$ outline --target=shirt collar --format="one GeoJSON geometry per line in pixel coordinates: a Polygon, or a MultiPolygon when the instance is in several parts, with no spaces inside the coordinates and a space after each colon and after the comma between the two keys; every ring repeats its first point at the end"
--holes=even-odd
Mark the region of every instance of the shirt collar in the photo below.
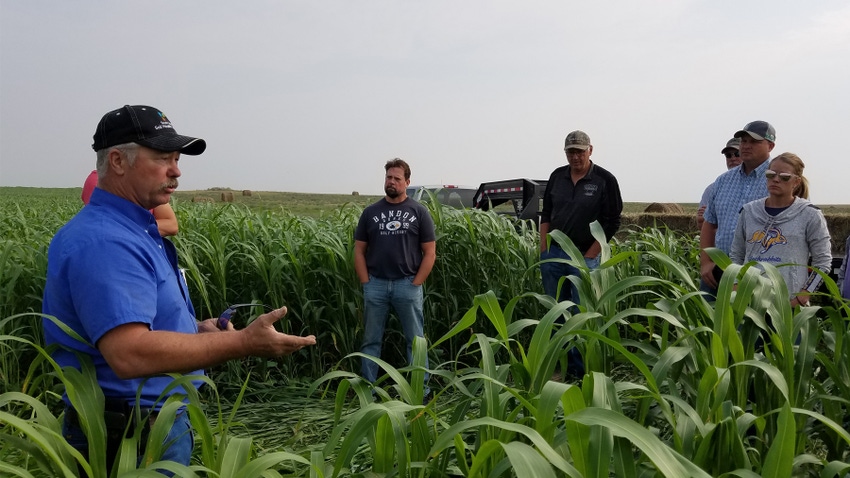
{"type": "Polygon", "coordinates": [[[151,223],[155,224],[155,220],[150,211],[126,199],[96,187],[93,191],[90,200],[89,205],[100,207],[108,207],[117,211],[142,227],[146,229],[151,223]]]}
{"type": "MultiPolygon", "coordinates": [[[[582,178],[582,179],[586,178],[590,178],[593,176],[594,168],[595,170],[595,165],[591,159],[590,163],[590,167],[589,167],[587,172],[582,178]]],[[[570,176],[571,172],[571,165],[567,164],[567,170],[566,168],[567,176],[570,176]]]]}
{"type": "Polygon", "coordinates": [[[757,176],[764,176],[764,171],[768,170],[769,164],[771,159],[769,158],[755,168],[750,174],[745,174],[743,168],[743,164],[736,166],[740,175],[744,177],[752,176],[754,172],[757,176]]]}

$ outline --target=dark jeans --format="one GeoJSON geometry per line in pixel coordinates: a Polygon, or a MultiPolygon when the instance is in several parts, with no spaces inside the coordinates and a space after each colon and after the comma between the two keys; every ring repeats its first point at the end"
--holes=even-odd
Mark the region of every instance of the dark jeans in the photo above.
{"type": "MultiPolygon", "coordinates": [[[[579,276],[580,272],[577,268],[568,263],[556,262],[541,263],[541,272],[543,285],[545,293],[559,301],[570,300],[577,304],[580,302],[578,293],[574,284],[570,280],[565,280],[558,296],[558,283],[562,277],[573,276],[579,276]]],[[[571,260],[569,256],[565,251],[555,244],[552,244],[547,251],[541,252],[540,260],[555,259],[571,260]]],[[[598,258],[585,258],[585,262],[590,269],[595,269],[599,267],[599,259],[598,258]]]]}
{"type": "MultiPolygon", "coordinates": [[[[171,428],[163,443],[165,446],[160,459],[177,462],[188,466],[191,458],[194,445],[194,439],[188,413],[183,409],[175,418],[174,423],[171,428]]],[[[107,430],[107,473],[110,473],[122,440],[126,426],[128,414],[107,411],[105,415],[107,430]]],[[[66,406],[62,432],[69,444],[79,451],[84,457],[88,457],[88,442],[77,417],[76,410],[66,406]]],[[[144,453],[144,446],[146,442],[147,432],[143,431],[139,454],[137,460],[138,465],[144,453]]],[[[149,410],[142,410],[142,417],[148,416],[149,410]]],[[[170,472],[160,469],[160,473],[172,476],[170,472]]],[[[142,426],[149,427],[151,422],[147,422],[142,426]]]]}

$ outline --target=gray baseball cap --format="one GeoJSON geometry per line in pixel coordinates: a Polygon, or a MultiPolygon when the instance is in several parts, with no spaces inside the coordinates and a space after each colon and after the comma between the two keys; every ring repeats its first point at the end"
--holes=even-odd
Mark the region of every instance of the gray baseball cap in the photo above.
{"type": "Polygon", "coordinates": [[[568,134],[565,140],[565,150],[570,149],[588,150],[591,146],[591,142],[589,136],[582,131],[576,130],[568,134]]]}
{"type": "Polygon", "coordinates": [[[775,144],[776,135],[774,127],[767,122],[758,120],[748,123],[743,129],[735,133],[734,138],[740,138],[745,134],[747,134],[753,138],[759,140],[766,140],[775,144]]]}
{"type": "Polygon", "coordinates": [[[725,147],[721,150],[721,154],[724,154],[727,149],[731,149],[740,150],[741,139],[736,137],[731,139],[727,142],[725,147]]]}

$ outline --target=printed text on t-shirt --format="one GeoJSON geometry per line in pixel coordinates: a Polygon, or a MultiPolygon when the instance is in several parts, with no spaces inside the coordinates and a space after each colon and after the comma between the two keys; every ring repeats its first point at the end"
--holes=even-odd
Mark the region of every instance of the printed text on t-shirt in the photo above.
{"type": "Polygon", "coordinates": [[[408,211],[396,210],[391,210],[384,213],[372,217],[373,222],[378,224],[379,230],[381,235],[390,235],[405,234],[412,224],[417,221],[417,216],[408,211]]]}

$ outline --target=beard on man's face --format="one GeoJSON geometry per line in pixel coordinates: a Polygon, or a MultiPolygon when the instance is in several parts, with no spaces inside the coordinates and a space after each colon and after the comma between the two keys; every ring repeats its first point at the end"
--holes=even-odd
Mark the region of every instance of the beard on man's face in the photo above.
{"type": "Polygon", "coordinates": [[[394,199],[400,196],[400,191],[396,190],[395,187],[390,185],[391,186],[385,186],[385,192],[388,197],[394,199]]]}

